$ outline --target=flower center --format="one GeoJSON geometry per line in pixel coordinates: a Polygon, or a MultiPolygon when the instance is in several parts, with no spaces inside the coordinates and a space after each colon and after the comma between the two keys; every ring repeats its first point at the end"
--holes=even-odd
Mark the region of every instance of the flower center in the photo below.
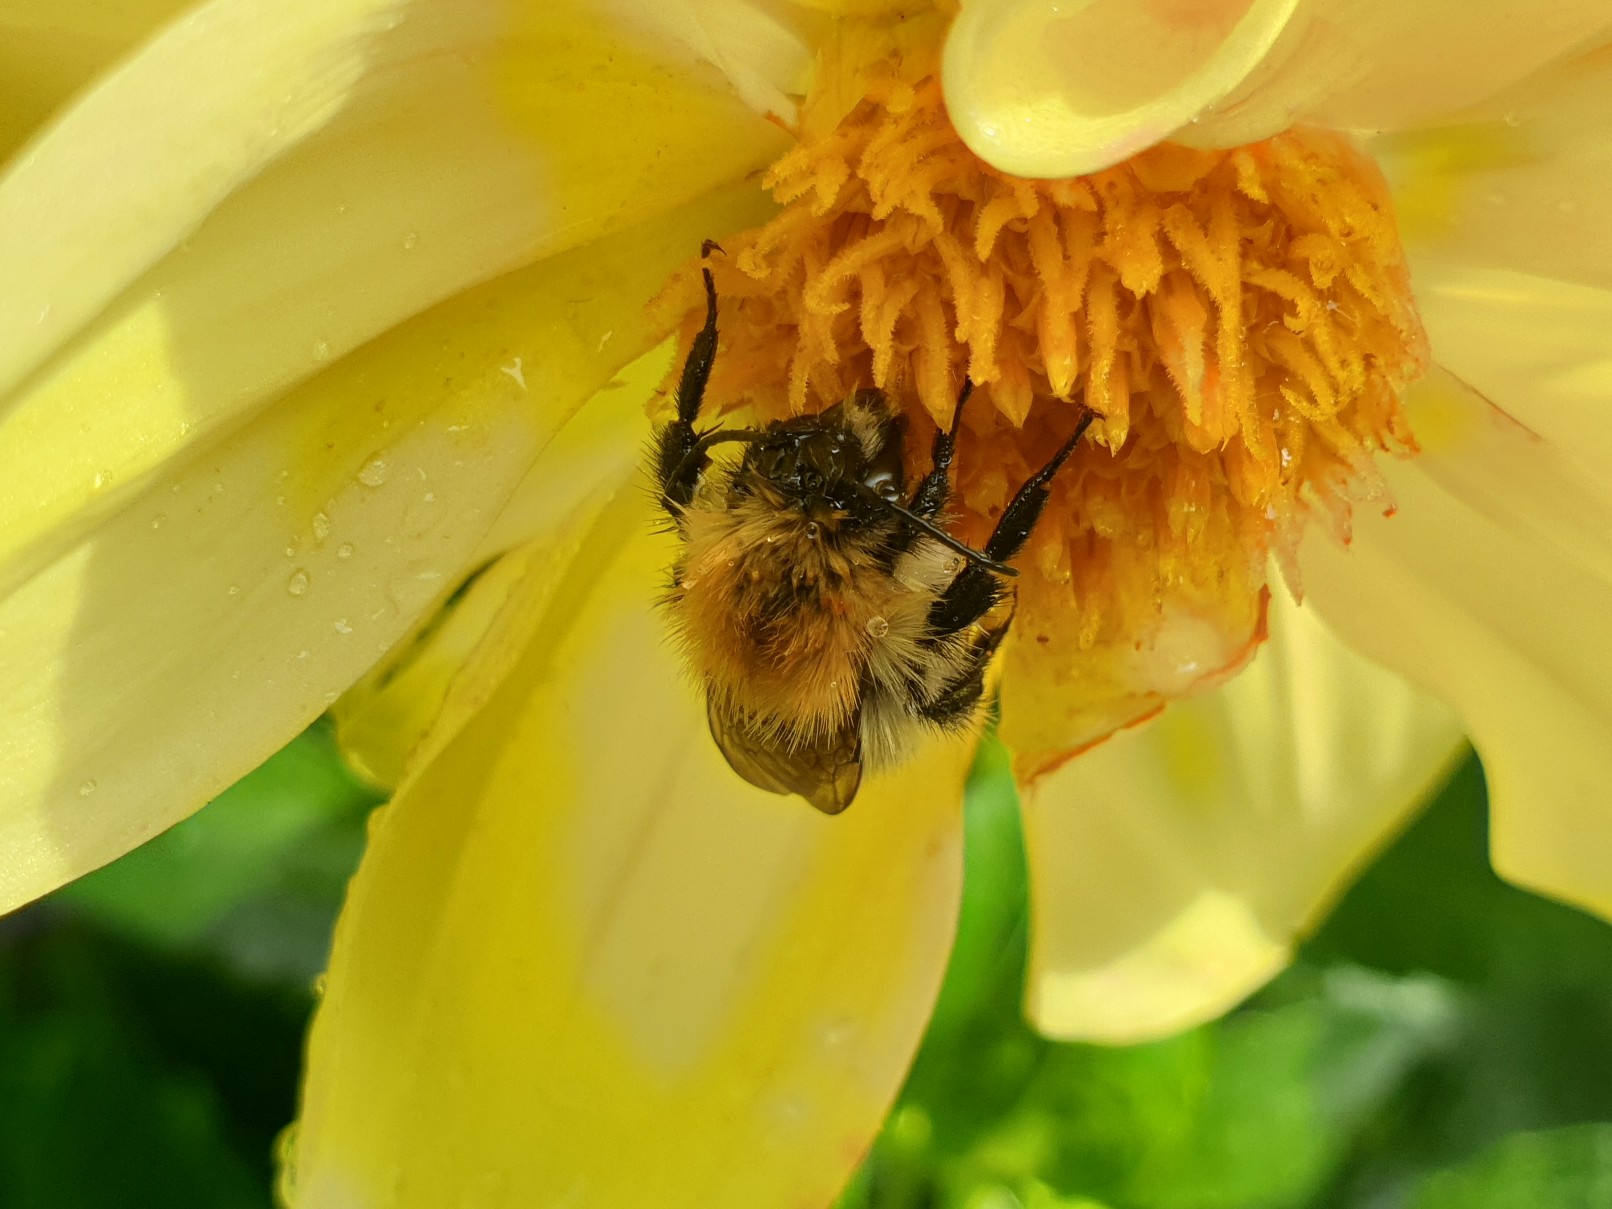
{"type": "Polygon", "coordinates": [[[1258,598],[1271,553],[1290,558],[1308,516],[1320,509],[1341,529],[1377,450],[1415,450],[1398,395],[1425,366],[1425,344],[1385,188],[1373,165],[1338,135],[1299,129],[1251,146],[1212,153],[1161,145],[1109,170],[1070,180],[1026,180],[1003,175],[971,154],[952,129],[935,79],[880,81],[832,131],[801,143],[772,169],[767,184],[784,208],[768,225],[729,240],[712,260],[721,302],[721,350],[706,398],[711,411],[748,405],[762,418],[820,410],[872,384],[909,412],[909,472],[922,474],[934,426],[949,424],[965,373],[976,385],[959,445],[953,530],[979,545],[1016,489],[1068,436],[1087,407],[1101,417],[1063,472],[1024,556],[1018,628],[1075,630],[1082,646],[1141,634],[1171,598],[1206,592],[1258,598]]]}

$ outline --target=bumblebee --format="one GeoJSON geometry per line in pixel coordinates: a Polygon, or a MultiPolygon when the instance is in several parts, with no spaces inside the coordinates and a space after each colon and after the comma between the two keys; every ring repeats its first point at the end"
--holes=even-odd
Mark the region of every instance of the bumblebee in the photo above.
{"type": "Polygon", "coordinates": [[[710,268],[702,266],[707,312],[681,370],[675,417],[656,430],[652,468],[661,501],[682,541],[665,602],[675,631],[705,691],[711,735],[735,772],[759,789],[801,796],[824,813],[837,814],[851,805],[864,775],[897,765],[924,731],[957,732],[976,728],[985,706],[987,667],[1008,630],[1014,607],[1011,560],[1023,548],[1048,499],[1048,485],[1096,417],[1088,410],[1054,457],[1018,489],[982,550],[966,546],[942,527],[961,418],[973,385],[965,380],[950,426],[933,437],[929,470],[909,493],[906,477],[905,419],[880,390],[864,389],[825,411],[744,429],[696,428],[717,347],[717,296],[710,268]],[[711,451],[728,442],[744,446],[738,459],[716,462],[711,451]]]}

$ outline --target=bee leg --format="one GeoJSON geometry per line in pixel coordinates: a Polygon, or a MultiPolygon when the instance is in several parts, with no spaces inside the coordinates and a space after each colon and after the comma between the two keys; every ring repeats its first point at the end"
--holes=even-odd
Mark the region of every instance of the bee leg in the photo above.
{"type": "MultiPolygon", "coordinates": [[[[1000,563],[1011,559],[1021,551],[1049,498],[1048,484],[1066,461],[1097,415],[1089,410],[1082,418],[1073,434],[1047,463],[1023,484],[1005,509],[982,553],[987,560],[1000,563]]],[[[928,624],[932,636],[939,637],[954,633],[982,617],[994,607],[1001,595],[999,580],[986,568],[970,561],[929,609],[928,624]]]]}
{"type": "MultiPolygon", "coordinates": [[[[699,414],[717,348],[717,301],[713,277],[708,267],[701,267],[707,302],[706,320],[693,341],[684,364],[677,393],[678,416],[660,428],[655,437],[657,481],[663,504],[674,517],[692,500],[695,489],[708,461],[694,426],[699,414]]],[[[706,257],[716,245],[708,240],[701,249],[706,257]]]]}
{"type": "Polygon", "coordinates": [[[926,519],[934,517],[945,506],[950,494],[950,471],[964,407],[974,388],[972,381],[966,377],[956,405],[950,430],[937,430],[932,449],[932,469],[920,483],[908,506],[911,511],[926,519]]]}
{"type": "Polygon", "coordinates": [[[1007,506],[984,550],[987,557],[998,562],[1012,558],[1022,549],[1049,498],[1048,484],[1069,457],[1085,432],[1096,419],[1095,413],[1088,411],[1082,418],[1075,431],[1049,462],[1024,483],[1007,506]]]}

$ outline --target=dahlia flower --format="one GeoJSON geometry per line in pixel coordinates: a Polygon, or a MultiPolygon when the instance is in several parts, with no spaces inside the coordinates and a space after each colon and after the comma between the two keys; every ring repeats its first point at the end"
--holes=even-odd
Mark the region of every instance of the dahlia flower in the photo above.
{"type": "Polygon", "coordinates": [[[1101,415],[1024,558],[1019,614],[1001,666],[1002,730],[1022,785],[1035,922],[1027,1010],[1052,1035],[1119,1041],[1166,1033],[1221,1012],[1281,967],[1294,940],[1472,736],[1490,777],[1496,868],[1517,882],[1609,914],[1607,548],[1612,232],[1612,15],[1588,0],[1513,7],[1347,0],[1161,0],[1087,3],[692,0],[229,0],[139,5],[113,24],[92,5],[51,0],[0,14],[0,136],[0,494],[7,724],[0,733],[0,889],[13,907],[113,858],[203,804],[332,705],[352,760],[393,787],[340,922],[283,1187],[290,1205],[825,1205],[866,1148],[905,1071],[939,982],[956,913],[967,742],[938,742],[835,819],[749,788],[726,769],[653,607],[670,557],[637,471],[702,239],[718,239],[725,312],[714,405],[768,415],[813,408],[870,379],[932,426],[966,372],[981,391],[959,459],[958,532],[976,538],[1039,449],[1084,405],[1101,415]]]}

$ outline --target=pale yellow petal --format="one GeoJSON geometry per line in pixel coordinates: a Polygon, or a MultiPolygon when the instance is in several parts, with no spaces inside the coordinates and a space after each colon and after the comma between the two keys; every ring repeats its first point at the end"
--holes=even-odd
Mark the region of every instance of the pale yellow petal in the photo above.
{"type": "Polygon", "coordinates": [[[1120,0],[969,0],[948,39],[945,58],[947,104],[959,131],[977,154],[1002,170],[1026,176],[1056,177],[1097,170],[1167,138],[1206,148],[1232,146],[1264,139],[1299,122],[1366,131],[1406,128],[1481,101],[1554,61],[1605,39],[1612,30],[1612,15],[1601,0],[1548,0],[1523,6],[1493,0],[1475,5],[1462,0],[1209,0],[1136,4],[1120,0]]]}
{"type": "Polygon", "coordinates": [[[102,0],[0,0],[0,164],[78,89],[196,0],[133,0],[112,4],[102,0]]]}
{"type": "Polygon", "coordinates": [[[616,357],[649,341],[642,306],[704,221],[705,207],[695,206],[488,285],[397,329],[312,380],[214,449],[203,451],[142,493],[92,534],[0,602],[0,852],[0,905],[13,906],[122,853],[195,809],[282,745],[403,636],[463,577],[542,443],[613,372],[616,357]]]}
{"type": "Polygon", "coordinates": [[[1230,146],[1261,139],[1298,122],[1369,132],[1403,129],[1437,120],[1499,93],[1538,70],[1612,36],[1612,13],[1601,0],[1540,0],[1521,6],[1502,0],[1416,0],[1305,0],[1279,44],[1241,88],[1179,133],[1180,140],[1199,146],[1230,146]]]}
{"type": "Polygon", "coordinates": [[[846,816],[824,817],[800,801],[754,791],[731,774],[707,736],[702,705],[679,667],[654,606],[670,550],[636,487],[572,540],[583,553],[567,575],[541,555],[513,610],[533,610],[532,640],[486,705],[383,812],[350,893],[311,1042],[302,1116],[286,1180],[293,1209],[437,1207],[470,1197],[578,1209],[759,1209],[828,1204],[876,1131],[919,1038],[947,955],[959,888],[960,790],[967,753],[955,746],[930,753],[901,776],[871,782],[846,816]]]}
{"type": "MultiPolygon", "coordinates": [[[[1607,468],[1612,466],[1612,423],[1607,422],[1612,400],[1612,289],[1593,288],[1477,264],[1461,264],[1422,254],[1412,262],[1417,300],[1439,365],[1536,435],[1560,457],[1577,466],[1586,491],[1607,480],[1607,468]]],[[[1569,526],[1599,522],[1596,514],[1581,518],[1563,512],[1559,523],[1569,526]]],[[[1436,413],[1419,417],[1416,432],[1439,420],[1436,413]]]]}
{"type": "Polygon", "coordinates": [[[1391,182],[1401,228],[1413,261],[1426,252],[1447,261],[1612,289],[1612,120],[1612,52],[1604,50],[1540,74],[1439,126],[1376,139],[1370,148],[1391,182]]]}
{"type": "Polygon", "coordinates": [[[251,0],[218,0],[168,32],[82,99],[0,185],[0,381],[25,379],[0,417],[0,560],[12,582],[127,500],[170,457],[230,426],[325,364],[422,309],[510,268],[641,221],[766,164],[784,137],[737,101],[719,75],[678,46],[665,47],[586,0],[531,6],[485,0],[450,5],[416,0],[331,0],[266,7],[251,0]]]}
{"type": "MultiPolygon", "coordinates": [[[[626,367],[565,426],[534,463],[482,544],[488,555],[472,560],[479,566],[492,560],[427,623],[358,682],[332,709],[337,739],[346,758],[373,782],[395,789],[428,734],[436,728],[431,750],[439,749],[483,703],[485,694],[454,693],[454,682],[481,650],[480,664],[489,662],[484,643],[504,641],[500,622],[521,582],[533,573],[533,558],[552,558],[564,534],[586,533],[598,511],[630,482],[640,481],[647,403],[665,378],[672,349],[670,341],[626,367]],[[443,710],[452,698],[460,706],[458,719],[444,723],[443,710]]],[[[524,635],[507,646],[517,653],[524,635]]],[[[507,667],[488,679],[495,686],[507,667]]]]}
{"type": "Polygon", "coordinates": [[[1137,4],[1132,0],[1093,0],[1069,5],[1053,0],[970,0],[954,23],[944,47],[943,77],[949,116],[973,152],[1004,172],[1031,177],[1063,177],[1099,170],[1160,142],[1242,85],[1282,37],[1301,0],[1214,0],[1204,3],[1137,4]]]}
{"type": "MultiPolygon", "coordinates": [[[[1412,398],[1411,417],[1428,451],[1414,463],[1387,468],[1397,509],[1392,517],[1362,516],[1348,552],[1320,540],[1308,543],[1303,562],[1311,600],[1353,645],[1440,693],[1458,709],[1484,762],[1490,797],[1492,857],[1499,873],[1523,885],[1612,917],[1612,578],[1612,499],[1605,460],[1524,426],[1450,377],[1440,376],[1412,398]]],[[[1541,394],[1561,400],[1548,375],[1541,375],[1541,394]]]]}
{"type": "Polygon", "coordinates": [[[1308,610],[1296,607],[1282,594],[1272,602],[1269,640],[1244,673],[1214,693],[1172,704],[1157,721],[1117,736],[1071,762],[1028,792],[1024,813],[1032,892],[1032,954],[1026,1009],[1041,1031],[1060,1037],[1122,1044],[1170,1034],[1223,1013],[1287,965],[1294,942],[1439,779],[1460,746],[1459,730],[1449,710],[1347,650],[1308,610]]]}

